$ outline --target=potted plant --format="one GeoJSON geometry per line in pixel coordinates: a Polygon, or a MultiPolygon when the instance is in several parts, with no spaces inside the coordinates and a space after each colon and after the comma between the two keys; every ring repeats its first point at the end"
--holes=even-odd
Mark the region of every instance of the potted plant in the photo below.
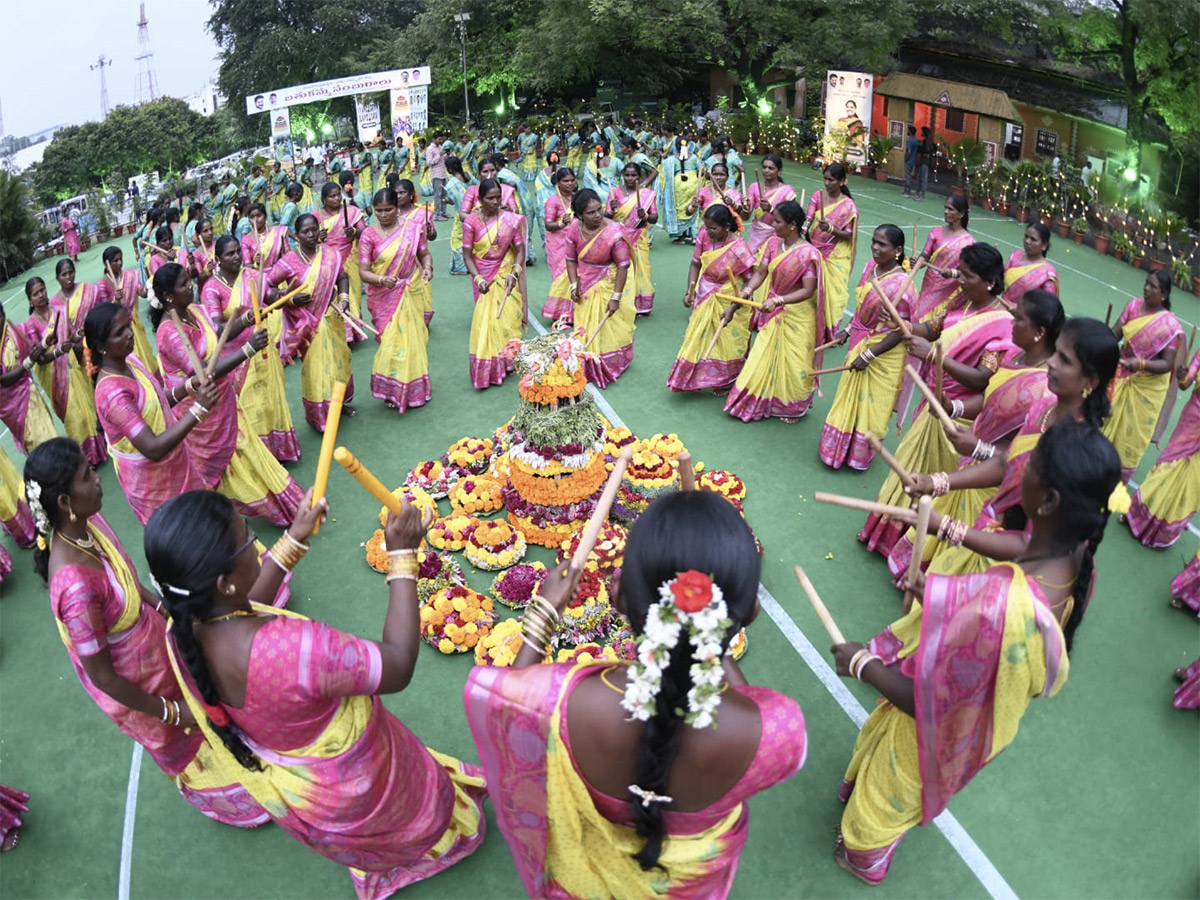
{"type": "Polygon", "coordinates": [[[966,135],[953,145],[947,142],[940,134],[937,139],[946,150],[947,156],[955,170],[957,178],[957,184],[952,188],[952,192],[961,196],[966,196],[968,178],[973,171],[983,165],[986,160],[986,150],[981,142],[966,135]]]}
{"type": "Polygon", "coordinates": [[[1189,261],[1181,257],[1175,257],[1172,261],[1171,268],[1173,281],[1180,287],[1186,289],[1189,285],[1193,278],[1193,274],[1191,265],[1189,261]]]}
{"type": "Polygon", "coordinates": [[[1080,216],[1074,219],[1070,224],[1074,240],[1078,244],[1082,244],[1084,237],[1089,230],[1089,224],[1086,217],[1080,216]]]}
{"type": "Polygon", "coordinates": [[[877,181],[888,182],[887,163],[891,152],[900,144],[898,139],[885,135],[872,135],[869,139],[869,148],[870,158],[877,181]]]}
{"type": "Polygon", "coordinates": [[[1114,257],[1118,260],[1122,260],[1127,256],[1132,257],[1133,244],[1129,237],[1123,232],[1117,231],[1112,236],[1111,240],[1114,257]]]}

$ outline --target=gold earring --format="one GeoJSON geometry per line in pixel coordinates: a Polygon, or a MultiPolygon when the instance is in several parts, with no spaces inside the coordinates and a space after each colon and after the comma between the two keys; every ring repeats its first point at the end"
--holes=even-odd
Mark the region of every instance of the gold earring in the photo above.
{"type": "Polygon", "coordinates": [[[228,585],[224,592],[226,595],[230,595],[236,593],[236,587],[233,585],[228,585]]]}
{"type": "Polygon", "coordinates": [[[1084,387],[1082,391],[1082,398],[1086,400],[1089,396],[1093,389],[1089,387],[1084,387]]]}
{"type": "Polygon", "coordinates": [[[73,510],[71,506],[70,500],[68,500],[69,521],[74,524],[77,520],[77,517],[73,510]]]}

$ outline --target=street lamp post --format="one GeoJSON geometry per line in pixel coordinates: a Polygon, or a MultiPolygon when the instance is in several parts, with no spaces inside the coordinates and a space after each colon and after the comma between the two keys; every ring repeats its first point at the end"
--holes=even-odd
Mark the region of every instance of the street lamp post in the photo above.
{"type": "Polygon", "coordinates": [[[461,12],[453,16],[459,30],[461,47],[461,60],[464,89],[465,122],[468,129],[470,126],[469,94],[467,79],[466,56],[465,47],[467,24],[471,17],[469,13],[461,12]]]}

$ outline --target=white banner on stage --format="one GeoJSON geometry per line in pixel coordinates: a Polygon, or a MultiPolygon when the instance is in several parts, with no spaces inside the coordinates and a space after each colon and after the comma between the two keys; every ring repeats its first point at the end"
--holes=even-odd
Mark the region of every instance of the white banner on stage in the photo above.
{"type": "Polygon", "coordinates": [[[825,106],[825,129],[824,154],[827,159],[844,161],[848,165],[857,166],[867,164],[867,142],[871,129],[873,105],[873,76],[868,73],[834,70],[830,70],[827,75],[825,106]]]}
{"type": "Polygon", "coordinates": [[[254,114],[290,106],[354,95],[389,91],[394,88],[428,86],[431,82],[431,70],[427,65],[328,80],[245,95],[246,114],[254,114]]]}
{"type": "Polygon", "coordinates": [[[371,143],[380,135],[381,125],[380,105],[376,102],[364,102],[361,98],[355,97],[358,138],[361,143],[371,143]]]}

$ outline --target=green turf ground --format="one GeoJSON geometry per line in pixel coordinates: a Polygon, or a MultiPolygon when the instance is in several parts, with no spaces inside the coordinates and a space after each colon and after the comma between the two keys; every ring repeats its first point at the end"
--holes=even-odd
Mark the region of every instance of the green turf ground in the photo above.
{"type": "MultiPolygon", "coordinates": [[[[1099,554],[1100,585],[1076,642],[1070,682],[1057,698],[1032,704],[1016,743],[951,803],[977,871],[985,871],[994,896],[1057,897],[1196,897],[1200,891],[1200,735],[1196,714],[1171,708],[1172,670],[1200,654],[1196,619],[1167,605],[1169,580],[1197,550],[1193,533],[1163,553],[1144,549],[1114,520],[1099,554]]],[[[691,249],[672,245],[658,232],[652,257],[658,296],[654,316],[638,321],[635,363],[603,396],[638,435],[677,431],[697,460],[736,471],[747,483],[746,515],[765,547],[763,583],[778,601],[777,618],[800,644],[815,643],[814,671],[773,619],[764,614],[751,628],[746,675],[799,699],[807,719],[810,750],[798,776],[752,801],[751,833],[734,890],[734,897],[859,897],[872,893],[832,863],[833,827],[841,814],[835,793],[855,740],[856,726],[821,680],[829,642],[790,573],[793,564],[804,564],[848,638],[865,640],[899,615],[899,601],[881,559],[855,542],[861,516],[812,501],[819,489],[873,498],[884,472],[830,472],[816,459],[817,438],[837,384],[829,377],[813,412],[799,424],[739,422],[722,413],[717,397],[670,394],[663,385],[686,324],[681,299],[691,249]]],[[[207,821],[182,800],[152,762],[142,760],[136,790],[130,790],[132,744],[102,716],[77,683],[50,617],[44,585],[31,573],[29,555],[3,538],[16,563],[0,601],[0,780],[32,794],[21,846],[0,864],[0,897],[353,897],[347,872],[269,826],[248,833],[207,821]]],[[[437,270],[430,348],[433,401],[400,417],[368,396],[372,346],[354,350],[361,415],[342,422],[341,438],[384,480],[397,485],[411,464],[437,455],[463,435],[487,435],[511,415],[517,402],[515,383],[478,393],[469,386],[465,348],[471,309],[468,279],[448,277],[448,226],[433,247],[437,270]]],[[[333,515],[295,576],[292,608],[362,635],[378,636],[387,605],[383,580],[366,568],[360,544],[372,533],[378,508],[346,475],[334,472],[329,486],[333,515]]],[[[459,699],[470,660],[424,649],[411,688],[384,702],[432,747],[470,759],[476,758],[459,699]]],[[[982,897],[990,892],[942,833],[932,826],[909,834],[878,897],[982,897]]],[[[1067,312],[1097,316],[1141,293],[1142,272],[1056,237],[1049,256],[1059,268],[1067,312]]],[[[494,827],[482,849],[468,861],[404,893],[414,897],[514,897],[522,895],[507,847],[494,827]]],[[[883,221],[927,230],[940,222],[941,200],[901,201],[898,187],[853,178],[865,239],[883,221]]],[[[141,535],[109,465],[104,468],[106,515],[139,562],[141,535]]],[[[312,481],[320,438],[302,423],[297,366],[286,377],[305,457],[291,469],[302,485],[312,481]]],[[[1008,255],[1023,235],[1014,220],[973,209],[972,231],[1008,255]]],[[[845,702],[874,706],[873,691],[835,678],[845,702]]],[[[1176,289],[1174,311],[1189,323],[1199,321],[1196,298],[1176,289]]],[[[542,257],[529,275],[537,310],[550,279],[542,257]]],[[[818,173],[789,164],[784,177],[812,192],[818,173]]],[[[0,298],[16,320],[27,314],[16,282],[0,298]]],[[[80,280],[100,277],[99,247],[82,258],[80,280]]],[[[35,270],[53,286],[51,260],[35,270]]]]}

